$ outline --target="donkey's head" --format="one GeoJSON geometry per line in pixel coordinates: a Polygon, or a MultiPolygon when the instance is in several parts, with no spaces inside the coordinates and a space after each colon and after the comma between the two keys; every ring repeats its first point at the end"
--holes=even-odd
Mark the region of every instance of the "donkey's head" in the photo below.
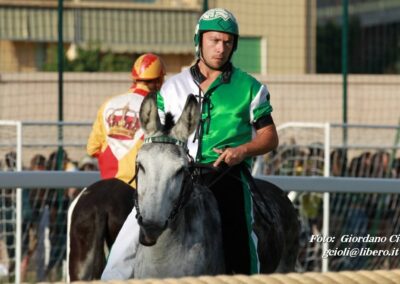
{"type": "Polygon", "coordinates": [[[199,106],[196,99],[193,95],[188,96],[185,106],[181,115],[176,124],[174,123],[172,115],[166,114],[164,126],[161,124],[156,101],[156,95],[152,94],[146,97],[143,102],[140,111],[140,122],[145,134],[145,141],[138,153],[137,160],[138,174],[137,172],[138,213],[138,221],[141,227],[139,240],[144,245],[154,245],[161,234],[167,226],[169,220],[176,210],[178,200],[182,198],[183,183],[188,174],[188,160],[186,144],[189,135],[196,129],[200,115],[199,106]]]}

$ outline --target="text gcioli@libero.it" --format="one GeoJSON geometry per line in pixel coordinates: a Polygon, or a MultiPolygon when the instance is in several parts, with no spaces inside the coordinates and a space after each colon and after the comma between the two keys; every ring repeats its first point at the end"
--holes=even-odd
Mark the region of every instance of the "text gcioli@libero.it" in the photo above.
{"type": "Polygon", "coordinates": [[[364,236],[360,236],[351,234],[345,234],[339,237],[319,235],[312,235],[309,242],[314,243],[331,243],[332,245],[337,244],[338,241],[343,244],[349,243],[349,247],[336,247],[326,249],[322,253],[322,258],[327,258],[333,256],[346,256],[350,257],[369,256],[384,256],[382,257],[399,256],[400,254],[400,248],[395,247],[387,249],[377,249],[371,248],[367,246],[359,247],[350,247],[352,243],[353,244],[371,244],[369,245],[380,243],[400,243],[400,234],[393,235],[389,236],[372,236],[368,234],[364,236]]]}

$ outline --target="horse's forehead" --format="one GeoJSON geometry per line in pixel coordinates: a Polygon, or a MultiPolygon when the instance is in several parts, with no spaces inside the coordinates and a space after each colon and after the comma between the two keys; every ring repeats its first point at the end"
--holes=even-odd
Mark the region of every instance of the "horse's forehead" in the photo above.
{"type": "Polygon", "coordinates": [[[166,162],[171,163],[174,161],[181,162],[183,157],[183,153],[179,146],[169,144],[157,143],[150,143],[148,144],[144,144],[140,150],[138,155],[139,159],[153,160],[156,163],[164,163],[166,162]]]}

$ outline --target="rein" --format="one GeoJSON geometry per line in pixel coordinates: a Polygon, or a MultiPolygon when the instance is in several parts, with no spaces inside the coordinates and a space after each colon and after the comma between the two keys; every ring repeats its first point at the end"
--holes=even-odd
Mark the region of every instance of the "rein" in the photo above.
{"type": "MultiPolygon", "coordinates": [[[[171,144],[179,146],[184,148],[187,154],[189,161],[189,165],[185,170],[184,177],[178,199],[175,203],[174,206],[165,222],[165,229],[168,225],[168,223],[174,221],[182,209],[187,203],[191,195],[194,183],[198,183],[198,179],[201,178],[203,170],[211,172],[220,172],[217,178],[210,183],[205,186],[210,187],[220,180],[224,176],[229,173],[231,168],[227,166],[221,169],[217,169],[209,164],[200,163],[194,162],[194,159],[189,154],[186,143],[182,141],[169,136],[154,136],[152,137],[148,137],[144,139],[144,144],[152,143],[171,144]]],[[[136,208],[137,213],[136,215],[139,225],[142,225],[143,219],[140,213],[140,209],[137,190],[136,189],[134,196],[134,205],[136,208]]],[[[135,175],[129,183],[131,183],[134,179],[136,182],[136,187],[138,184],[137,176],[138,172],[138,166],[136,166],[136,171],[135,175]]],[[[234,179],[238,177],[233,176],[234,179]]]]}

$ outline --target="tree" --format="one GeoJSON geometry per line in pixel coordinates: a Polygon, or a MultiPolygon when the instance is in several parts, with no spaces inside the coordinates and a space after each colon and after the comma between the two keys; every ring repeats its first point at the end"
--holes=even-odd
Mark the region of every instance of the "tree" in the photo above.
{"type": "MultiPolygon", "coordinates": [[[[102,53],[99,47],[90,45],[88,49],[78,48],[77,51],[77,57],[73,60],[68,60],[64,53],[64,71],[75,72],[95,72],[99,71],[112,72],[125,72],[130,70],[133,63],[132,56],[124,54],[115,54],[110,52],[102,53]]],[[[52,71],[54,72],[58,70],[57,46],[52,46],[47,50],[46,61],[41,71],[52,71]]]]}

